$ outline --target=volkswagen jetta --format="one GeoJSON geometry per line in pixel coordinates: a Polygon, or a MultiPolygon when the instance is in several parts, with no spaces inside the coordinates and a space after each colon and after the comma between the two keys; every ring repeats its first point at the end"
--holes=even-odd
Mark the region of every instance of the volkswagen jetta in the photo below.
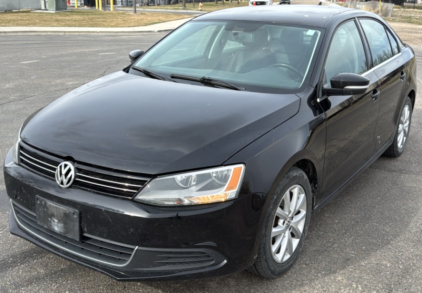
{"type": "Polygon", "coordinates": [[[137,50],[130,52],[131,64],[123,70],[98,79],[70,92],[32,115],[23,123],[14,146],[6,156],[4,170],[5,182],[11,206],[9,227],[12,233],[58,255],[122,280],[219,276],[247,269],[266,278],[277,278],[294,264],[303,245],[312,213],[322,207],[364,169],[382,155],[397,157],[403,153],[407,143],[416,93],[416,66],[414,53],[381,18],[369,12],[321,6],[230,8],[200,16],[178,28],[145,52],[137,50]]]}

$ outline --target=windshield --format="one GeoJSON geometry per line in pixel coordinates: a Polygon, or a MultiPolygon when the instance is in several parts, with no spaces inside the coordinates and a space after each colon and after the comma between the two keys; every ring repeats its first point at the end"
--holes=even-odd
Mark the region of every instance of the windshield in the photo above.
{"type": "Polygon", "coordinates": [[[180,75],[198,78],[207,78],[225,82],[245,90],[269,92],[278,92],[282,89],[287,90],[294,90],[300,88],[309,72],[310,65],[320,38],[321,32],[315,29],[288,26],[271,23],[235,21],[191,21],[175,31],[148,51],[144,56],[134,64],[135,67],[142,68],[178,82],[185,82],[196,83],[191,80],[177,79],[180,75]]]}

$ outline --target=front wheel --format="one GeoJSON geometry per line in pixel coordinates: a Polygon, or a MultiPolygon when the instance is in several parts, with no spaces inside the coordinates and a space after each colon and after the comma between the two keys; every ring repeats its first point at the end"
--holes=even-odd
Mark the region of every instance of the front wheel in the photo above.
{"type": "Polygon", "coordinates": [[[261,236],[258,254],[254,264],[247,270],[260,275],[266,278],[274,278],[278,277],[287,271],[295,262],[301,250],[309,226],[312,204],[311,188],[306,174],[299,168],[293,167],[283,178],[279,184],[276,191],[272,196],[271,203],[265,217],[265,225],[261,236]]]}
{"type": "Polygon", "coordinates": [[[400,118],[396,131],[393,142],[390,146],[384,153],[385,156],[394,157],[399,157],[403,153],[408,140],[411,122],[412,112],[412,103],[410,98],[407,96],[404,105],[401,111],[400,118]]]}

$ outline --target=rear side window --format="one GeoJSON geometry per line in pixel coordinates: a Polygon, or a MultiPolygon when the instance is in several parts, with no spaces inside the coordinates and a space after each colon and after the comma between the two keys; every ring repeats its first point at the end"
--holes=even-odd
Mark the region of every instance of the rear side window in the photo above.
{"type": "Polygon", "coordinates": [[[388,37],[385,29],[383,25],[376,21],[368,19],[361,19],[360,21],[362,25],[364,31],[369,44],[370,49],[372,54],[373,61],[375,66],[387,60],[393,56],[392,51],[388,37]]]}
{"type": "Polygon", "coordinates": [[[367,62],[360,34],[354,21],[349,21],[339,26],[339,27],[334,34],[326,60],[325,67],[326,79],[328,83],[332,77],[340,73],[350,73],[361,74],[367,71],[367,62]]]}
{"type": "Polygon", "coordinates": [[[393,55],[395,55],[399,53],[399,49],[397,41],[395,39],[390,32],[387,31],[388,36],[392,47],[393,53],[393,55]]]}

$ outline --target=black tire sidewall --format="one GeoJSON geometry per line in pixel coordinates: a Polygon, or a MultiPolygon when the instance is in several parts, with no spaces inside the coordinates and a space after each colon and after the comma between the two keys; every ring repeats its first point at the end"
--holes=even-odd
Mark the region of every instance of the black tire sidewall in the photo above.
{"type": "Polygon", "coordinates": [[[283,178],[280,182],[275,193],[272,197],[271,202],[266,214],[264,227],[261,239],[260,252],[263,257],[264,262],[261,267],[265,270],[265,274],[269,277],[275,278],[281,275],[289,269],[295,262],[300,252],[306,237],[312,210],[312,195],[309,181],[305,173],[300,168],[292,168],[283,178]],[[293,255],[284,263],[277,263],[273,258],[271,251],[271,237],[270,237],[275,214],[285,192],[293,185],[300,185],[305,191],[307,203],[307,211],[305,224],[301,239],[293,255]]]}

